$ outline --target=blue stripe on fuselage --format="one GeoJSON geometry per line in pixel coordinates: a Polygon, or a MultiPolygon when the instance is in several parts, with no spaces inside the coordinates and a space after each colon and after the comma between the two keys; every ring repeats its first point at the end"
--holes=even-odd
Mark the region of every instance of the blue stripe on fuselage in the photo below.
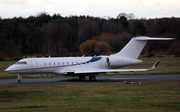
{"type": "Polygon", "coordinates": [[[101,59],[103,57],[92,57],[92,59],[88,61],[87,62],[87,63],[91,62],[95,62],[101,59]]]}
{"type": "Polygon", "coordinates": [[[95,62],[100,60],[102,57],[92,57],[92,59],[86,62],[83,62],[82,64],[95,62]]]}

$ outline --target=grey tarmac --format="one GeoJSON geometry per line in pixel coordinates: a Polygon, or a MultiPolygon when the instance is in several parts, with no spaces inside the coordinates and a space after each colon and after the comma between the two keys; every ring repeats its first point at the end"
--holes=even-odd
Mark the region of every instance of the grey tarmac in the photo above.
{"type": "Polygon", "coordinates": [[[78,77],[64,77],[46,78],[28,78],[22,79],[22,83],[18,83],[18,80],[16,79],[0,79],[0,86],[18,86],[35,85],[43,85],[60,84],[78,84],[95,83],[99,83],[103,82],[112,83],[124,83],[124,81],[128,82],[129,83],[133,82],[136,83],[140,82],[155,81],[180,81],[180,74],[169,74],[167,75],[133,75],[109,76],[96,76],[96,81],[89,81],[89,77],[85,77],[87,78],[83,81],[80,81],[78,77]]]}

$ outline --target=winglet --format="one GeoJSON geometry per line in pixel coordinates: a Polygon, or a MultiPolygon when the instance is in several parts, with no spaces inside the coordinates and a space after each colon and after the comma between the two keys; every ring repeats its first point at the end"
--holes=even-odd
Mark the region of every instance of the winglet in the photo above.
{"type": "Polygon", "coordinates": [[[160,60],[159,60],[150,68],[146,70],[151,70],[156,69],[157,65],[159,64],[160,60]]]}

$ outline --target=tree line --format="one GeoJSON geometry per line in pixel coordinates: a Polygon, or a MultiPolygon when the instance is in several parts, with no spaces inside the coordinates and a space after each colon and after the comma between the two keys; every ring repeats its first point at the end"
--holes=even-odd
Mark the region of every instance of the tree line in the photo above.
{"type": "Polygon", "coordinates": [[[172,41],[163,42],[163,44],[159,44],[156,42],[148,42],[145,48],[146,53],[151,53],[155,48],[158,51],[163,49],[165,52],[179,55],[180,49],[180,45],[179,41],[180,37],[180,18],[171,17],[171,18],[142,19],[136,19],[132,13],[129,14],[121,13],[115,18],[104,18],[88,16],[73,16],[63,17],[59,14],[55,14],[51,16],[45,12],[37,14],[36,16],[30,16],[27,18],[20,17],[8,18],[0,19],[0,60],[4,60],[6,57],[13,59],[14,57],[19,58],[23,56],[67,56],[68,54],[75,55],[80,55],[84,54],[89,55],[94,55],[107,54],[119,51],[132,37],[138,34],[150,36],[171,37],[176,38],[176,41],[172,43],[172,41]],[[87,48],[90,43],[96,46],[89,52],[87,48]]]}

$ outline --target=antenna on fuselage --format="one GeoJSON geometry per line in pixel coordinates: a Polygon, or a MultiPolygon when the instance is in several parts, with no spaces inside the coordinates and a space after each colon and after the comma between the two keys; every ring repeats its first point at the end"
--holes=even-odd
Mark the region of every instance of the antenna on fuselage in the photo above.
{"type": "Polygon", "coordinates": [[[51,58],[51,54],[50,56],[47,58],[51,58]]]}

